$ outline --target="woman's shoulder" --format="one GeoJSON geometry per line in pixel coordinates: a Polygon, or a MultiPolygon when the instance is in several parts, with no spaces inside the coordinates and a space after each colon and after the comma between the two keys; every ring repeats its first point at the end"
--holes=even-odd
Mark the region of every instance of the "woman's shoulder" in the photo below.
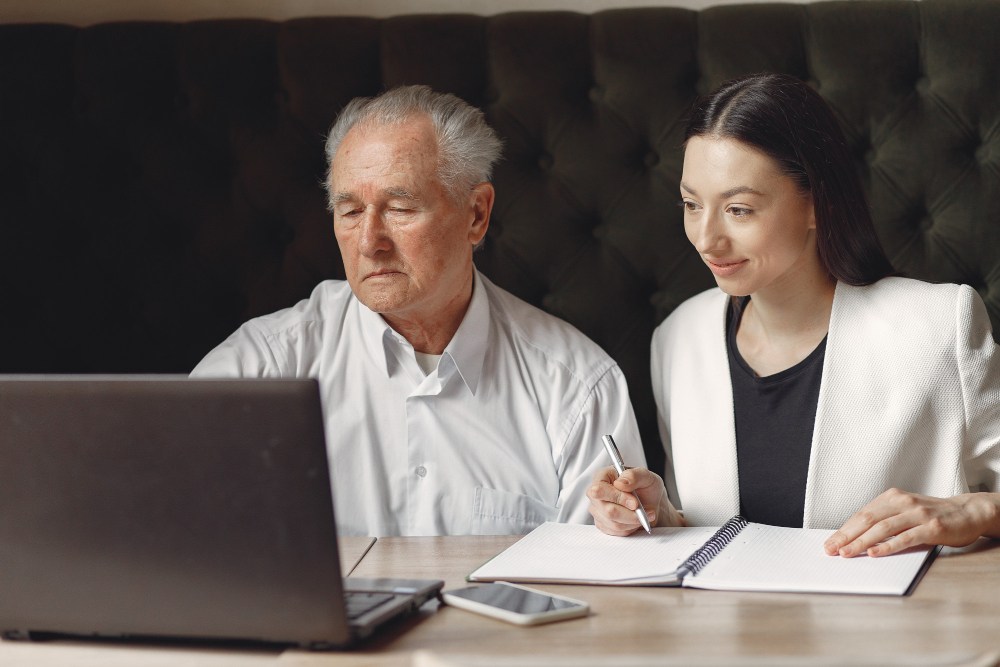
{"type": "Polygon", "coordinates": [[[686,344],[692,341],[702,341],[711,339],[713,332],[723,331],[725,326],[725,317],[730,297],[717,287],[692,296],[680,304],[656,328],[653,334],[652,343],[654,347],[666,348],[670,346],[672,341],[677,344],[686,344]]]}
{"type": "Polygon", "coordinates": [[[836,300],[842,309],[848,311],[878,313],[881,318],[890,315],[906,317],[919,313],[923,317],[943,316],[954,320],[956,304],[961,300],[969,298],[976,293],[970,286],[951,283],[930,283],[915,279],[899,277],[888,277],[866,286],[851,286],[842,283],[838,284],[836,300]]]}
{"type": "Polygon", "coordinates": [[[868,342],[880,341],[884,344],[891,344],[900,349],[924,349],[928,346],[950,349],[960,341],[978,337],[990,330],[990,321],[981,298],[971,286],[960,284],[934,284],[908,278],[890,277],[868,286],[856,287],[838,284],[830,326],[831,336],[844,340],[863,335],[868,342]]]}

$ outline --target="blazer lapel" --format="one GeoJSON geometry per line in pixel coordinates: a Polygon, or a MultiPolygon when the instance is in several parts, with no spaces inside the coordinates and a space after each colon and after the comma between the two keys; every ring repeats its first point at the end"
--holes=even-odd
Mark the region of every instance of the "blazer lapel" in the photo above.
{"type": "Polygon", "coordinates": [[[682,500],[687,520],[693,525],[720,525],[740,510],[732,391],[726,342],[725,320],[730,298],[720,291],[702,303],[704,309],[688,321],[694,326],[682,334],[698,343],[688,348],[691,352],[673,360],[674,370],[671,377],[672,413],[671,437],[677,442],[688,443],[673,452],[679,496],[682,500]]]}

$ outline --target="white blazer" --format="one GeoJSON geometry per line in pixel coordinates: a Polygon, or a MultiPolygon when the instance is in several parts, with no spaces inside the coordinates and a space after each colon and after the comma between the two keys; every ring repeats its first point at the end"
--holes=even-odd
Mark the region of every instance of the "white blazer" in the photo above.
{"type": "MultiPolygon", "coordinates": [[[[943,498],[974,490],[1000,491],[1000,359],[983,302],[972,288],[962,285],[933,285],[910,279],[887,278],[867,287],[836,285],[809,461],[803,527],[837,529],[858,509],[890,487],[943,498]]],[[[664,477],[673,500],[682,506],[691,525],[720,525],[740,509],[732,390],[724,325],[730,297],[716,288],[687,300],[655,330],[652,343],[652,382],[668,464],[664,477]]]]}

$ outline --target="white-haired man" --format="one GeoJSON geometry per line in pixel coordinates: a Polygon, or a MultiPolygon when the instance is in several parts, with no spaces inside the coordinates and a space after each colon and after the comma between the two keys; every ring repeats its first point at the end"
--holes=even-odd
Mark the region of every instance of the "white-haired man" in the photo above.
{"type": "Polygon", "coordinates": [[[608,463],[600,438],[605,432],[614,434],[631,466],[645,462],[623,374],[602,349],[568,324],[520,300],[491,283],[474,268],[473,251],[485,236],[494,200],[491,173],[501,145],[480,111],[452,95],[437,93],[424,86],[409,86],[348,103],[327,137],[329,203],[348,281],[322,281],[309,298],[291,308],[249,321],[203,359],[193,376],[315,377],[320,380],[338,527],[342,533],[375,535],[520,534],[547,520],[578,522],[590,521],[586,492],[595,471],[608,463]]]}

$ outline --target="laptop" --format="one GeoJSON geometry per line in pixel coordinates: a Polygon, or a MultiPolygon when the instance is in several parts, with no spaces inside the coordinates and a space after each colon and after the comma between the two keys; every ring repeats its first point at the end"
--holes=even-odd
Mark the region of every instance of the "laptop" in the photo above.
{"type": "Polygon", "coordinates": [[[311,379],[210,380],[168,376],[0,377],[0,631],[5,639],[76,638],[265,642],[319,649],[344,648],[375,633],[378,628],[437,596],[443,581],[342,578],[318,385],[311,379]]]}

